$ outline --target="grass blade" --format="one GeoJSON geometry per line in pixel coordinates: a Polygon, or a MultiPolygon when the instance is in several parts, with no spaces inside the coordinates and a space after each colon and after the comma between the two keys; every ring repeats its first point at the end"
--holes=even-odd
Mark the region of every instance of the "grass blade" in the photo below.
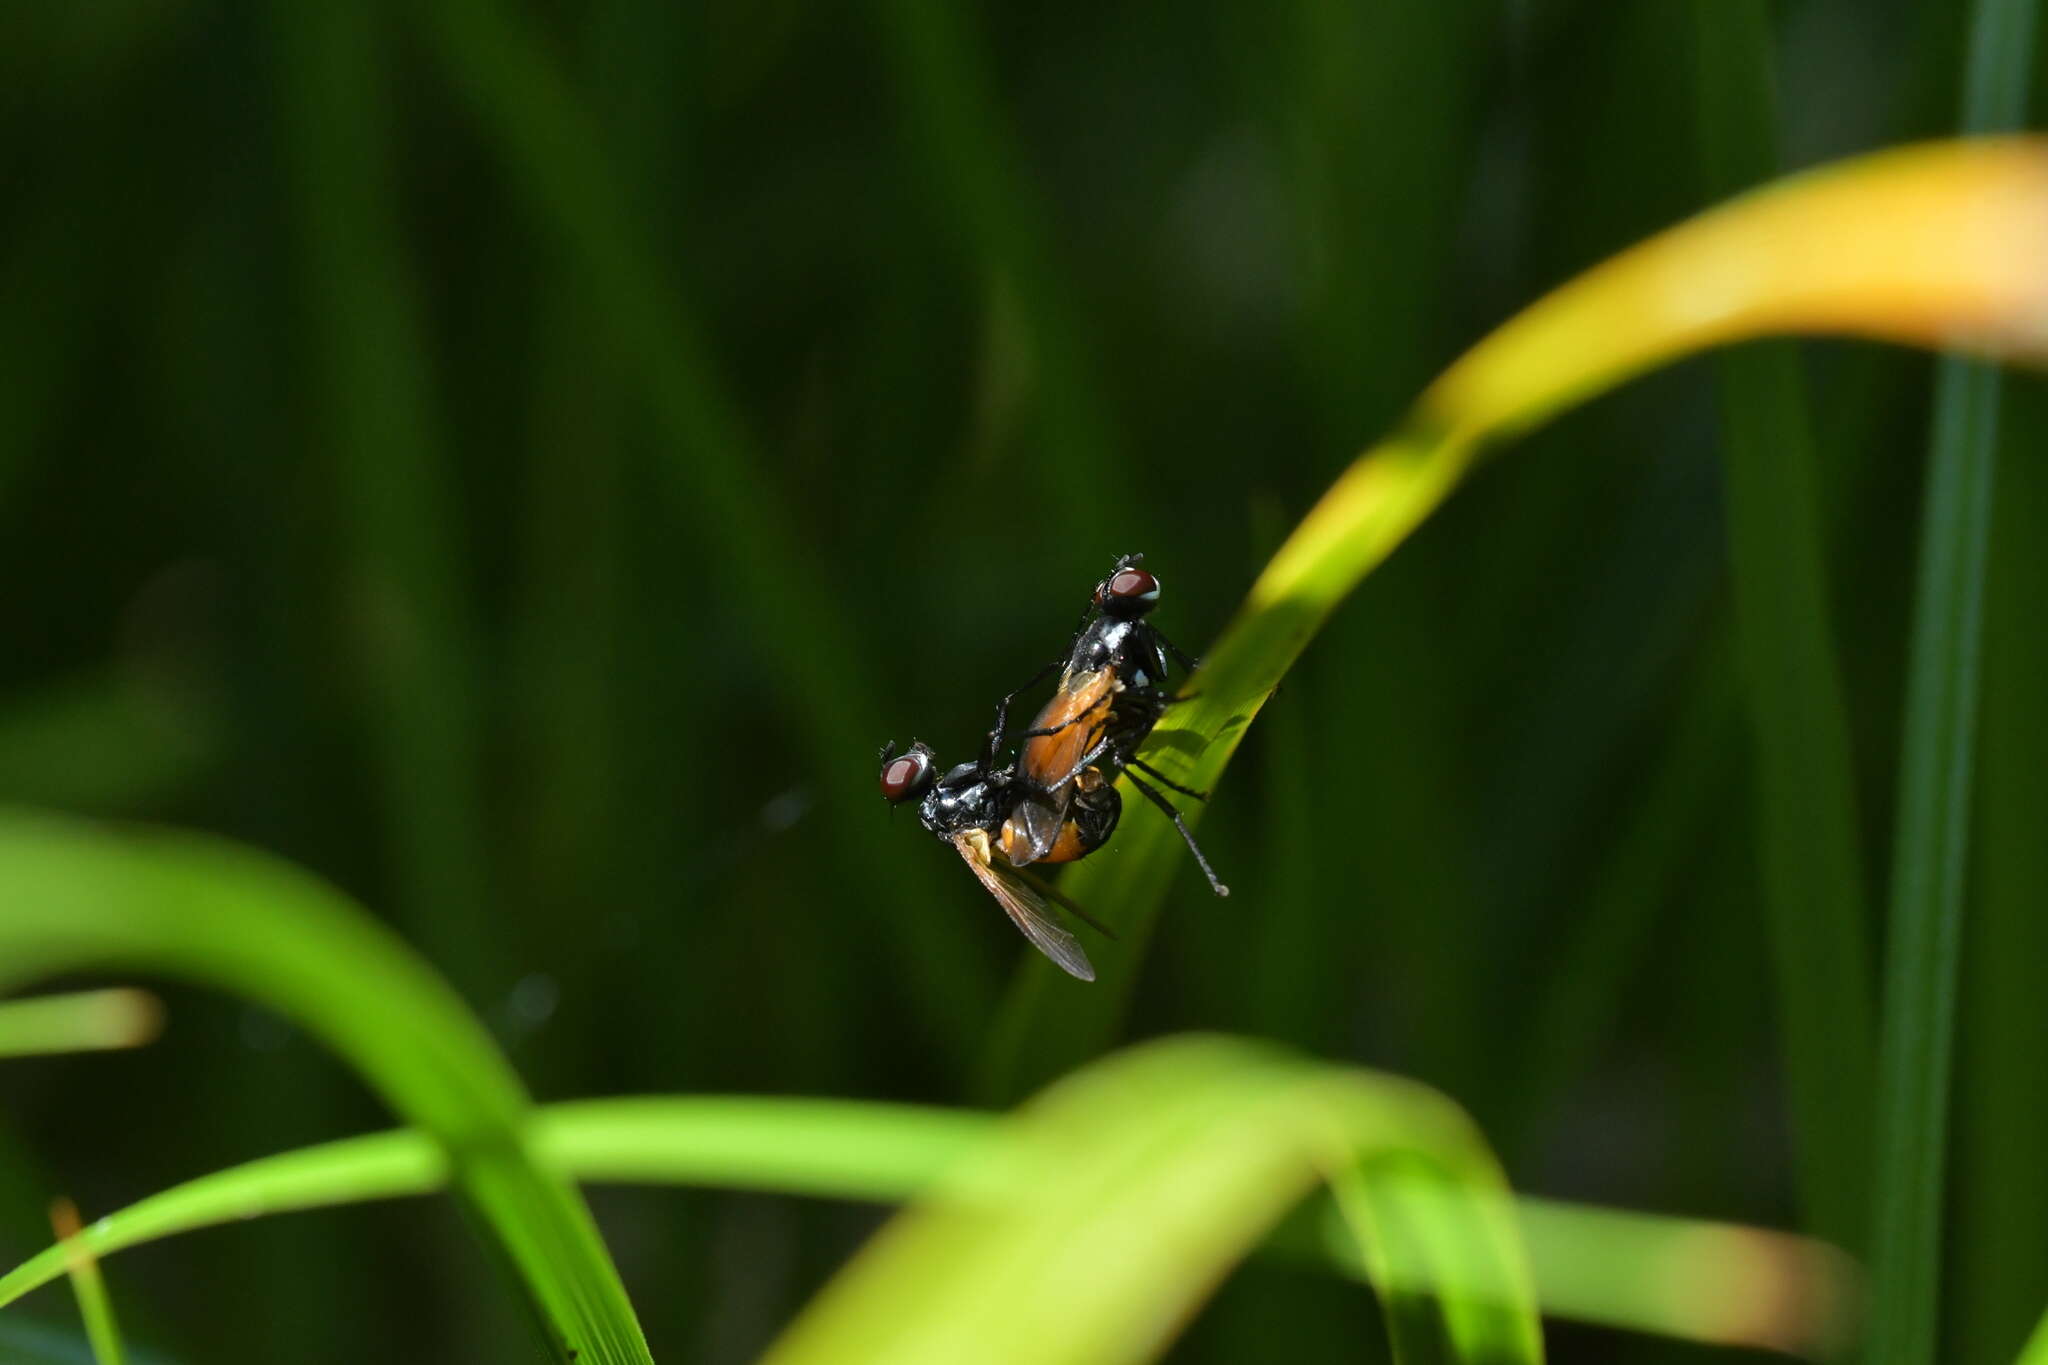
{"type": "MultiPolygon", "coordinates": [[[[1871,1356],[1876,1365],[1919,1365],[1936,1357],[1949,1094],[1974,755],[1983,600],[2000,404],[2000,375],[1987,366],[1951,354],[1939,364],[1909,656],[1884,992],[1874,1176],[1871,1356]]],[[[2035,7],[2031,0],[1978,0],[1972,12],[1961,124],[1967,133],[2014,127],[2024,119],[2034,49],[2035,7]]]]}
{"type": "Polygon", "coordinates": [[[155,996],[140,990],[117,988],[64,994],[0,1003],[0,1058],[137,1047],[154,1040],[162,1026],[162,1004],[155,996]]]}
{"type": "MultiPolygon", "coordinates": [[[[984,1113],[855,1101],[695,1096],[622,1098],[562,1103],[534,1112],[535,1151],[582,1183],[706,1186],[894,1203],[917,1196],[994,1131],[998,1117],[984,1113]]],[[[1541,1305],[1552,1316],[1703,1342],[1745,1344],[1820,1356],[1847,1335],[1855,1313],[1854,1273],[1838,1253],[1818,1242],[1753,1228],[1603,1210],[1524,1198],[1515,1203],[1541,1305]]],[[[90,1250],[101,1256],[179,1233],[254,1217],[434,1192],[446,1183],[446,1162],[430,1138],[400,1131],[347,1139],[244,1163],[160,1192],[96,1222],[85,1234],[90,1250]]],[[[1339,1209],[1325,1206],[1282,1227],[1265,1251],[1295,1264],[1367,1279],[1357,1240],[1339,1209]]],[[[0,1277],[0,1305],[11,1302],[62,1274],[63,1248],[53,1247],[0,1277]]]]}
{"type": "MultiPolygon", "coordinates": [[[[1955,1326],[1943,1339],[1948,1355],[1961,1362],[2009,1361],[2033,1327],[2048,1287],[2048,1245],[2039,1234],[2048,1221],[2048,1167],[2039,1158],[2048,1148],[2048,1069],[2039,1064],[2048,1047],[2048,1018],[2040,1008],[2040,964],[2048,960],[2048,920],[2040,912],[2048,893],[2048,841],[2041,838],[2041,778],[2048,770],[2048,717],[2040,702],[2048,692],[2048,638],[2037,627],[2044,546],[2034,531],[2048,518],[2048,469],[2023,455],[2004,460],[1998,472],[1986,600],[1979,821],[1975,834],[1974,897],[1964,932],[1955,1105],[1955,1223],[1945,1239],[1955,1255],[1945,1271],[1947,1315],[1955,1326]]],[[[2048,395],[2035,386],[2016,386],[2006,394],[2011,431],[2041,430],[2048,422],[2048,395]]]]}
{"type": "MultiPolygon", "coordinates": [[[[1342,598],[1439,506],[1470,470],[1483,442],[1511,435],[1644,370],[1710,346],[1777,333],[1854,334],[1929,346],[1965,339],[1986,352],[2036,360],[2048,355],[2048,260],[2037,247],[2048,235],[2048,140],[2015,138],[1920,146],[1863,157],[1750,194],[1651,239],[1549,294],[1476,345],[1431,387],[1399,430],[1359,458],[1312,510],[1267,567],[1203,666],[1198,695],[1162,720],[1145,757],[1182,785],[1211,790],[1264,701],[1342,598]]],[[[1054,995],[1047,973],[1028,962],[1008,1002],[983,1066],[983,1093],[1008,1098],[1100,1051],[1115,1031],[1165,887],[1181,855],[1168,826],[1134,820],[1121,835],[1118,858],[1084,863],[1071,875],[1070,894],[1116,918],[1122,938],[1098,955],[1098,989],[1054,995]]]]}
{"type": "Polygon", "coordinates": [[[952,1361],[982,1358],[992,1342],[1030,1341],[1038,1361],[1111,1362],[1153,1359],[1217,1278],[1318,1182],[1328,1180],[1387,1305],[1397,1359],[1539,1361],[1542,1344],[1499,1170],[1463,1115],[1435,1093],[1407,1082],[1299,1061],[1228,1040],[1184,1037],[1136,1048],[1070,1076],[1017,1114],[872,1241],[770,1349],[769,1362],[952,1361]],[[1448,1288],[1442,1300],[1424,1300],[1411,1288],[1424,1276],[1448,1288]],[[1420,1208],[1406,1198],[1420,1180],[1445,1202],[1420,1208]]]}
{"type": "Polygon", "coordinates": [[[2018,1359],[2017,1365],[2048,1365],[2048,1313],[2045,1313],[2018,1359]]]}
{"type": "Polygon", "coordinates": [[[468,992],[501,989],[506,972],[491,960],[502,940],[488,920],[477,688],[467,663],[476,653],[468,594],[462,579],[458,503],[431,413],[427,351],[395,204],[376,10],[358,6],[307,6],[287,0],[273,7],[285,63],[278,87],[296,175],[305,264],[333,485],[340,497],[359,645],[376,703],[368,720],[402,916],[423,947],[468,992]]]}
{"type": "MultiPolygon", "coordinates": [[[[1829,619],[1816,455],[1798,356],[1788,342],[1739,347],[1719,360],[1730,562],[1736,601],[1736,642],[1752,732],[1763,890],[1770,927],[1800,1182],[1809,1226],[1842,1245],[1861,1246],[1875,1053],[1868,918],[1847,714],[1829,619]]],[[[1761,0],[1695,0],[1701,143],[1709,195],[1717,199],[1776,174],[1778,134],[1769,14],[1761,0]]]]}
{"type": "Polygon", "coordinates": [[[527,1145],[524,1090],[483,1029],[443,981],[392,935],[337,893],[289,866],[218,841],[189,836],[116,837],[59,819],[0,814],[0,991],[61,972],[151,971],[220,988],[292,1019],[346,1060],[397,1114],[432,1137],[452,1160],[453,1183],[485,1241],[501,1251],[536,1311],[558,1360],[605,1363],[648,1360],[639,1329],[586,1207],[566,1181],[537,1163],[527,1145]]]}
{"type": "Polygon", "coordinates": [[[122,1365],[125,1355],[118,1326],[96,1256],[79,1242],[80,1222],[77,1210],[70,1200],[61,1198],[52,1204],[51,1221],[65,1258],[65,1269],[70,1278],[97,1365],[122,1365]]]}

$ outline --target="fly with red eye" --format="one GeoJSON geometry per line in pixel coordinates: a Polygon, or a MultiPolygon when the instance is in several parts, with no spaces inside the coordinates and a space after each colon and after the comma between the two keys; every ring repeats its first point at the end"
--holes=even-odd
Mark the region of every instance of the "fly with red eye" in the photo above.
{"type": "Polygon", "coordinates": [[[1000,701],[983,758],[991,766],[1003,745],[1008,709],[1017,697],[1057,669],[1061,674],[1054,693],[1027,730],[1012,781],[1022,789],[1010,821],[1019,828],[1013,860],[1020,865],[1042,859],[1056,844],[1077,775],[1099,763],[1113,779],[1121,773],[1173,822],[1217,896],[1230,894],[1210,866],[1177,808],[1138,774],[1143,773],[1166,788],[1201,801],[1206,795],[1175,783],[1137,757],[1138,750],[1168,706],[1179,700],[1167,690],[1169,658],[1191,673],[1198,664],[1145,619],[1160,599],[1159,579],[1141,566],[1142,554],[1120,557],[1110,574],[1096,585],[1089,609],[1066,657],[1048,664],[1032,680],[1000,701]]]}
{"type": "Polygon", "coordinates": [[[1047,901],[1055,901],[1110,938],[1116,936],[1081,907],[1023,869],[1023,862],[1066,863],[1086,856],[1106,843],[1121,814],[1121,799],[1113,784],[1092,766],[1076,773],[1065,791],[1060,826],[1047,851],[1020,858],[1022,833],[1012,816],[1026,789],[1014,783],[1011,770],[994,771],[987,756],[939,775],[932,750],[917,742],[900,755],[892,743],[881,749],[880,788],[892,806],[916,800],[921,825],[952,846],[1029,941],[1065,971],[1084,981],[1095,980],[1094,970],[1078,941],[1058,922],[1047,901]]]}

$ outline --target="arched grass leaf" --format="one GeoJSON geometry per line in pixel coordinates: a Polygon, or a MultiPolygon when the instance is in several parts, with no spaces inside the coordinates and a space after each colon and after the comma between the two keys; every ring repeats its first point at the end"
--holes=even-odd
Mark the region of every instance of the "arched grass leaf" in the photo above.
{"type": "Polygon", "coordinates": [[[92,971],[154,972],[222,989],[290,1018],[341,1056],[396,1113],[432,1136],[450,1156],[456,1188],[481,1235],[500,1249],[522,1285],[558,1358],[592,1362],[646,1361],[646,1344],[589,1214],[573,1187],[534,1159],[525,1137],[527,1102],[522,1087],[483,1029],[449,988],[403,944],[333,889],[281,862],[218,840],[182,835],[117,836],[54,818],[0,812],[0,992],[57,973],[92,971]]]}
{"type": "MultiPolygon", "coordinates": [[[[580,1183],[703,1186],[885,1202],[912,1199],[995,1130],[999,1117],[985,1113],[858,1101],[714,1096],[650,1096],[561,1103],[535,1110],[530,1131],[537,1155],[580,1183]]],[[[1697,1341],[1761,1346],[1798,1354],[1825,1355],[1850,1332],[1856,1299],[1855,1273],[1841,1254],[1821,1243],[1762,1229],[1592,1208],[1524,1197],[1514,1203],[1544,1314],[1697,1341]]],[[[446,1185],[446,1161],[429,1138],[409,1130],[339,1140],[238,1165],[177,1185],[95,1221],[80,1237],[100,1256],[179,1233],[269,1215],[436,1192],[446,1185]]],[[[1334,1203],[1307,1206],[1260,1249],[1263,1255],[1361,1280],[1369,1278],[1358,1240],[1334,1203]]],[[[0,1306],[12,1302],[62,1274],[62,1249],[52,1247],[0,1277],[0,1306]]]]}
{"type": "MultiPolygon", "coordinates": [[[[1989,356],[2039,362],[2048,352],[2048,145],[2048,138],[2015,137],[1925,144],[1862,157],[1785,180],[1691,219],[1600,265],[1535,303],[1475,346],[1426,391],[1401,427],[1348,468],[1278,551],[1205,661],[1193,701],[1170,710],[1145,757],[1184,786],[1213,789],[1251,721],[1336,605],[1458,487],[1487,442],[1513,435],[1646,370],[1710,347],[1754,337],[1791,334],[1852,335],[1926,346],[1966,346],[1989,356]]],[[[983,1064],[983,1091],[997,1100],[1013,1097],[1099,1053],[1113,1036],[1163,892],[1182,855],[1173,830],[1159,821],[1131,821],[1114,857],[1077,866],[1066,890],[1113,921],[1123,938],[1098,954],[1098,987],[1058,989],[1037,963],[1025,964],[983,1064]]],[[[1230,914],[1255,913],[1255,890],[1233,904],[1230,914]]]]}
{"type": "Polygon", "coordinates": [[[1029,1341],[1036,1361],[1101,1363],[1150,1360],[1163,1351],[1216,1281],[1303,1198],[1323,1183],[1331,1186],[1386,1303],[1397,1359],[1537,1361],[1542,1353],[1533,1299],[1500,1172],[1465,1116],[1435,1092],[1395,1078],[1305,1062],[1270,1049],[1219,1038],[1180,1038],[1133,1048],[1065,1079],[1013,1116],[870,1242],[767,1354],[773,1365],[880,1360],[899,1365],[985,1358],[990,1343],[1029,1341]],[[1403,1199],[1420,1182],[1443,1199],[1424,1218],[1403,1199]],[[1411,1287],[1424,1279],[1458,1288],[1427,1300],[1411,1287]]]}

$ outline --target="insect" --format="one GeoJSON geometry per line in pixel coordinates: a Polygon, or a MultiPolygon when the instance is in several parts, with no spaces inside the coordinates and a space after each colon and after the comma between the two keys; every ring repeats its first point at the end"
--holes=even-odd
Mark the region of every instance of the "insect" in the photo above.
{"type": "Polygon", "coordinates": [[[1179,700],[1166,690],[1169,657],[1191,673],[1198,664],[1145,619],[1161,595],[1158,578],[1141,567],[1142,555],[1122,556],[1110,574],[1097,584],[1089,609],[1066,657],[1049,664],[1021,688],[1000,700],[984,758],[990,763],[1002,745],[1008,710],[1016,697],[1059,668],[1057,689],[1026,732],[1012,784],[1021,788],[1011,818],[1019,832],[1010,856],[1018,866],[1041,860],[1057,845],[1076,776],[1099,762],[1113,778],[1120,773],[1172,820],[1217,896],[1230,893],[1211,868],[1177,808],[1139,774],[1184,795],[1204,801],[1206,794],[1178,785],[1138,758],[1137,751],[1168,706],[1179,700]]]}
{"type": "MultiPolygon", "coordinates": [[[[1028,790],[1012,781],[1012,770],[994,770],[989,752],[938,777],[935,757],[927,746],[914,741],[909,750],[897,755],[893,742],[881,749],[881,794],[895,806],[916,799],[922,826],[952,846],[1029,941],[1068,974],[1089,982],[1096,973],[1079,943],[1053,916],[1047,901],[1052,899],[1109,937],[1114,934],[1075,903],[1025,871],[1014,855],[1022,850],[1024,834],[1014,817],[1017,802],[1028,790]]],[[[1076,771],[1062,796],[1060,823],[1047,847],[1024,861],[1059,863],[1083,858],[1106,842],[1121,816],[1121,799],[1112,782],[1091,766],[1076,771]]]]}

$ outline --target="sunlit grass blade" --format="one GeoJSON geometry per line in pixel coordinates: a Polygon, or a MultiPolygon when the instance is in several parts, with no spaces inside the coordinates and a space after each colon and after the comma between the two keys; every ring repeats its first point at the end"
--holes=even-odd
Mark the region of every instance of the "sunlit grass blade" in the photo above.
{"type": "Polygon", "coordinates": [[[0,1002],[0,1057],[22,1056],[139,1047],[153,1040],[162,1027],[162,1002],[148,992],[123,987],[0,1002]]]}
{"type": "MultiPolygon", "coordinates": [[[[1868,920],[1848,719],[1830,623],[1815,449],[1798,355],[1788,342],[1741,347],[1720,358],[1730,570],[1736,599],[1736,640],[1751,730],[1759,844],[1801,1190],[1810,1226],[1843,1245],[1861,1246],[1875,1054],[1868,920]]],[[[1777,119],[1770,17],[1762,0],[1695,0],[1700,139],[1708,194],[1719,198],[1778,173],[1777,119]]]]}
{"type": "Polygon", "coordinates": [[[1537,1291],[1547,1313],[1690,1341],[1773,1350],[1822,1360],[1837,1357],[1854,1341],[1863,1306],[1861,1279],[1853,1262],[1842,1251],[1820,1240],[1727,1223],[1663,1218],[1526,1199],[1518,1204],[1518,1220],[1537,1271],[1537,1291]]]}
{"type": "Polygon", "coordinates": [[[97,1365],[121,1365],[125,1358],[120,1331],[96,1256],[79,1242],[80,1220],[76,1207],[69,1199],[59,1198],[51,1207],[51,1221],[59,1243],[97,1365]]]}
{"type": "MultiPolygon", "coordinates": [[[[1874,1175],[1871,1359],[1877,1365],[1920,1365],[1938,1355],[1948,1113],[1965,876],[1968,860],[1984,590],[2000,412],[2000,374],[1984,364],[1952,354],[1939,365],[1910,643],[1886,957],[1874,1175]]],[[[2032,0],[1977,0],[1972,11],[1961,123],[1967,133],[2015,127],[2025,119],[2035,56],[2036,7],[2032,0]]]]}
{"type": "MultiPolygon", "coordinates": [[[[1754,1347],[1815,1359],[1837,1358],[1855,1337],[1861,1309],[1861,1280],[1855,1264],[1839,1249],[1816,1239],[1741,1225],[1589,1207],[1524,1197],[1515,1202],[1516,1221],[1526,1246],[1537,1297],[1545,1316],[1712,1345],[1754,1347]]],[[[1353,1234],[1335,1208],[1325,1206],[1286,1226],[1271,1244],[1274,1255],[1367,1278],[1353,1234]]],[[[1428,1206],[1437,1196],[1425,1189],[1409,1197],[1428,1206]]]]}
{"type": "Polygon", "coordinates": [[[2048,1312],[2044,1314],[2018,1359],[2017,1365],[2048,1365],[2048,1312]]]}
{"type": "MultiPolygon", "coordinates": [[[[1921,145],[1862,157],[1765,188],[1666,231],[1552,292],[1476,345],[1427,390],[1403,426],[1356,461],[1309,513],[1259,577],[1235,619],[1205,658],[1195,697],[1163,719],[1145,756],[1184,786],[1212,790],[1251,721],[1339,601],[1434,511],[1467,474],[1485,441],[1513,434],[1651,367],[1711,346],[1775,333],[1849,334],[1923,345],[1955,344],[2034,361],[2048,352],[2048,158],[2048,138],[2011,138],[1921,145]]],[[[1038,964],[1027,964],[985,1060],[984,1090],[997,1098],[1011,1097],[1101,1051],[1112,1036],[1179,849],[1170,826],[1132,819],[1120,830],[1117,856],[1077,866],[1066,889],[1113,920],[1124,939],[1098,956],[1098,990],[1053,996],[1038,964]]]]}
{"type": "Polygon", "coordinates": [[[584,1204],[569,1183],[535,1161],[527,1145],[524,1090],[483,1029],[444,982],[390,933],[332,889],[285,864],[219,841],[190,836],[117,836],[51,818],[0,812],[0,991],[60,973],[114,970],[163,974],[221,989],[290,1018],[342,1057],[399,1116],[432,1136],[454,1162],[453,1184],[483,1238],[499,1247],[529,1299],[559,1361],[644,1362],[648,1357],[634,1316],[584,1204]]]}
{"type": "MultiPolygon", "coordinates": [[[[993,1342],[1029,1341],[1039,1362],[1149,1360],[1162,1351],[1214,1282],[1317,1184],[1328,1181],[1357,1232],[1396,1322],[1410,1321],[1407,1270],[1422,1264],[1469,1293],[1442,1300],[1434,1344],[1439,1359],[1533,1361],[1541,1357],[1539,1332],[1499,1172],[1464,1116],[1434,1092],[1393,1078],[1311,1064],[1226,1039],[1178,1039],[1134,1049],[1067,1078],[1003,1124],[999,1132],[890,1225],[823,1291],[766,1357],[779,1365],[813,1361],[955,1362],[977,1358],[993,1342]],[[1413,1221],[1373,1176],[1376,1163],[1399,1158],[1404,1182],[1424,1175],[1447,1196],[1443,1217],[1413,1221]]],[[[1419,1359],[1411,1326],[1396,1335],[1397,1359],[1419,1359]]]]}
{"type": "MultiPolygon", "coordinates": [[[[985,1113],[856,1101],[694,1096],[621,1098],[563,1103],[535,1110],[532,1129],[536,1154],[580,1183],[704,1186],[882,1202],[913,1199],[996,1130],[999,1117],[985,1113]]],[[[1762,1229],[1610,1211],[1522,1197],[1514,1203],[1544,1314],[1704,1342],[1740,1342],[1817,1355],[1850,1333],[1856,1313],[1852,1270],[1825,1244],[1762,1229]]],[[[446,1184],[446,1161],[430,1139],[410,1130],[340,1140],[245,1163],[170,1188],[97,1221],[84,1236],[98,1256],[204,1227],[296,1211],[432,1193],[446,1184]]],[[[1328,1206],[1283,1226],[1264,1251],[1287,1261],[1361,1279],[1367,1278],[1356,1237],[1339,1210],[1328,1206]]],[[[1,1306],[62,1275],[63,1248],[52,1247],[0,1277],[1,1306]]]]}

